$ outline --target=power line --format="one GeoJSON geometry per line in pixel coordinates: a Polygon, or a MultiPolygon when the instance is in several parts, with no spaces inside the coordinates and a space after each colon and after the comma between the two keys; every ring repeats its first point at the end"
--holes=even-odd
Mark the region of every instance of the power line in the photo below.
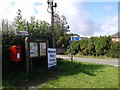
{"type": "Polygon", "coordinates": [[[10,4],[5,10],[1,16],[0,15],[0,19],[7,11],[13,4],[15,1],[16,0],[13,0],[10,4]]]}

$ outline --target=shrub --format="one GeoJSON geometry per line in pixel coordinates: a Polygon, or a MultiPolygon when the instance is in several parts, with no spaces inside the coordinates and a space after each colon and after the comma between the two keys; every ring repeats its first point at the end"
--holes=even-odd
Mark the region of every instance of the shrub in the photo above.
{"type": "Polygon", "coordinates": [[[108,51],[110,49],[111,37],[109,36],[110,37],[102,36],[101,37],[97,37],[94,43],[95,47],[96,55],[105,55],[108,51]]]}
{"type": "Polygon", "coordinates": [[[88,47],[88,40],[81,40],[80,43],[80,50],[81,52],[88,47]]]}
{"type": "MultiPolygon", "coordinates": [[[[21,60],[22,67],[26,67],[24,66],[25,58],[25,45],[24,41],[25,37],[13,35],[14,34],[9,34],[5,33],[4,35],[3,33],[2,42],[2,65],[3,69],[2,67],[3,72],[10,71],[12,69],[10,65],[11,65],[10,56],[10,50],[11,46],[16,45],[20,45],[21,47],[21,54],[22,52],[21,56],[22,62],[21,60]]],[[[14,71],[13,69],[12,71],[14,71]]]]}
{"type": "Polygon", "coordinates": [[[96,39],[96,37],[91,37],[88,41],[88,45],[87,50],[88,48],[88,54],[90,55],[94,55],[95,57],[96,50],[95,52],[95,47],[94,43],[96,39]]]}
{"type": "Polygon", "coordinates": [[[120,42],[112,42],[111,44],[111,48],[106,55],[106,56],[114,58],[119,58],[120,56],[120,42]]]}
{"type": "Polygon", "coordinates": [[[79,41],[72,41],[72,42],[69,46],[68,44],[67,51],[66,50],[65,54],[71,54],[69,53],[77,54],[78,53],[80,49],[79,45],[79,41]]]}

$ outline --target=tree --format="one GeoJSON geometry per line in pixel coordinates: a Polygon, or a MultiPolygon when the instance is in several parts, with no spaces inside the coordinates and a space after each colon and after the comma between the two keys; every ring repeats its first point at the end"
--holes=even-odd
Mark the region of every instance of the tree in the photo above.
{"type": "Polygon", "coordinates": [[[2,33],[6,33],[4,32],[9,33],[8,21],[3,19],[2,22],[2,33]]]}
{"type": "Polygon", "coordinates": [[[17,15],[14,19],[14,24],[15,28],[17,31],[26,30],[26,20],[22,18],[22,13],[20,9],[18,9],[17,14],[17,15]]]}
{"type": "Polygon", "coordinates": [[[30,20],[29,26],[30,32],[32,37],[36,37],[45,38],[49,37],[50,39],[50,24],[45,21],[43,21],[35,20],[35,18],[33,15],[30,20]]]}
{"type": "Polygon", "coordinates": [[[66,18],[64,15],[60,16],[59,14],[56,14],[55,21],[55,29],[54,27],[55,31],[55,35],[56,45],[58,47],[64,47],[62,46],[67,47],[68,46],[70,37],[67,33],[68,31],[69,33],[69,26],[66,18]]]}

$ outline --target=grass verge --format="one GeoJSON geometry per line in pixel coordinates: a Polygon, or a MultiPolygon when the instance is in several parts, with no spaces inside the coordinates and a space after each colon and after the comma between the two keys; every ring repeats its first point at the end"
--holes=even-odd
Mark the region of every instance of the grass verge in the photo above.
{"type": "Polygon", "coordinates": [[[46,69],[48,68],[34,69],[35,70],[31,73],[30,74],[29,81],[27,82],[25,82],[26,78],[25,72],[20,72],[13,75],[12,74],[7,77],[3,79],[3,89],[4,90],[4,88],[8,88],[12,87],[16,88],[17,87],[22,87],[22,88],[18,90],[25,90],[25,88],[33,87],[38,88],[118,88],[118,67],[116,67],[105,65],[101,65],[88,63],[74,62],[66,61],[62,59],[57,59],[58,62],[56,67],[50,70],[46,69]]]}
{"type": "Polygon", "coordinates": [[[117,58],[113,58],[105,56],[94,56],[90,55],[92,56],[86,55],[87,56],[83,55],[82,55],[78,53],[79,54],[74,55],[77,57],[90,58],[102,59],[113,60],[120,60],[117,58]]]}
{"type": "Polygon", "coordinates": [[[58,65],[56,68],[61,72],[61,75],[58,76],[53,78],[53,79],[46,82],[40,85],[38,85],[38,88],[118,88],[118,69],[119,68],[105,65],[100,65],[87,63],[75,62],[64,61],[60,61],[59,60],[58,65]]]}

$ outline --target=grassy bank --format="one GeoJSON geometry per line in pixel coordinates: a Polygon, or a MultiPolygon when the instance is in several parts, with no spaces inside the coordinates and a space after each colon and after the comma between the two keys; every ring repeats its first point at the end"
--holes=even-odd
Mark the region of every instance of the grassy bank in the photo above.
{"type": "Polygon", "coordinates": [[[26,79],[25,72],[20,72],[15,74],[15,76],[9,76],[3,79],[3,88],[8,87],[24,87],[23,90],[27,87],[44,88],[118,88],[118,67],[109,66],[105,65],[101,65],[88,63],[74,62],[66,61],[61,59],[57,59],[58,61],[58,65],[54,68],[50,70],[44,68],[38,69],[33,69],[35,70],[31,73],[30,74],[29,81],[27,82],[25,82],[26,79]]]}
{"type": "Polygon", "coordinates": [[[52,79],[40,85],[38,85],[38,88],[118,88],[118,68],[116,67],[101,65],[87,63],[75,62],[61,61],[58,63],[58,67],[55,67],[62,73],[59,76],[55,77],[52,79]]]}

